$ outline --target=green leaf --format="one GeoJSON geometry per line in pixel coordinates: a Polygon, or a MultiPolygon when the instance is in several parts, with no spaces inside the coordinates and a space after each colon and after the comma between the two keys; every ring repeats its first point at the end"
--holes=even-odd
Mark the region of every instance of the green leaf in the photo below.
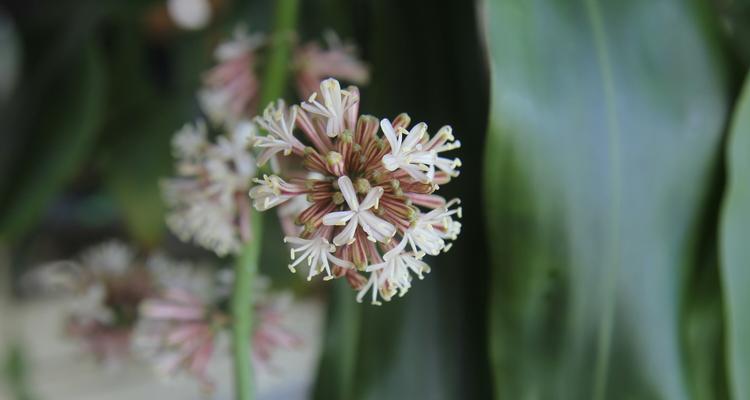
{"type": "Polygon", "coordinates": [[[357,353],[361,322],[362,306],[353,301],[351,290],[347,285],[336,285],[332,291],[323,341],[323,347],[314,394],[314,398],[318,399],[341,400],[352,399],[354,394],[354,376],[356,369],[357,353]]]}
{"type": "Polygon", "coordinates": [[[750,237],[750,80],[746,80],[742,94],[734,113],[727,150],[728,187],[722,212],[720,243],[721,272],[724,291],[726,326],[726,349],[730,387],[733,398],[741,399],[750,397],[750,328],[750,315],[746,307],[750,304],[750,292],[748,288],[750,281],[750,247],[747,242],[750,237]]]}
{"type": "Polygon", "coordinates": [[[172,132],[179,126],[181,114],[168,104],[163,104],[159,115],[143,112],[141,120],[131,124],[124,124],[116,131],[122,133],[122,139],[117,141],[106,167],[104,176],[106,189],[112,194],[124,218],[124,222],[131,236],[143,245],[152,247],[161,240],[165,230],[164,214],[165,210],[159,186],[159,179],[168,177],[172,168],[169,141],[172,132]]]}
{"type": "Polygon", "coordinates": [[[486,17],[492,73],[492,101],[486,161],[485,190],[493,264],[491,312],[491,348],[497,398],[687,398],[691,396],[686,355],[681,345],[685,339],[681,314],[687,296],[687,277],[700,265],[693,248],[707,237],[701,226],[715,175],[728,97],[726,66],[699,1],[598,1],[488,0],[486,17]]]}
{"type": "Polygon", "coordinates": [[[39,111],[33,133],[30,156],[23,160],[4,203],[4,212],[0,219],[0,237],[11,241],[23,234],[39,219],[50,200],[76,172],[91,148],[100,124],[104,101],[105,83],[101,58],[98,49],[90,42],[84,49],[77,61],[72,63],[56,84],[48,88],[48,99],[43,109],[39,111]]]}
{"type": "Polygon", "coordinates": [[[106,136],[100,153],[103,166],[104,186],[115,200],[122,214],[125,225],[133,239],[145,246],[154,246],[162,240],[166,231],[164,219],[165,209],[158,181],[172,175],[173,158],[170,146],[171,137],[183,124],[197,117],[194,96],[201,70],[206,64],[210,53],[204,37],[196,36],[186,36],[172,43],[170,50],[176,60],[170,70],[170,79],[166,83],[155,74],[149,62],[147,44],[150,39],[147,35],[127,29],[131,21],[125,20],[118,31],[109,38],[112,55],[108,65],[111,75],[118,77],[112,83],[109,99],[109,116],[105,131],[106,136]]]}
{"type": "Polygon", "coordinates": [[[0,8],[0,109],[5,106],[5,102],[9,99],[10,95],[17,84],[17,81],[20,74],[21,60],[21,45],[19,36],[16,27],[10,17],[0,8]]]}
{"type": "Polygon", "coordinates": [[[722,22],[723,33],[737,58],[746,66],[750,64],[750,1],[746,0],[715,0],[713,4],[722,22]]]}

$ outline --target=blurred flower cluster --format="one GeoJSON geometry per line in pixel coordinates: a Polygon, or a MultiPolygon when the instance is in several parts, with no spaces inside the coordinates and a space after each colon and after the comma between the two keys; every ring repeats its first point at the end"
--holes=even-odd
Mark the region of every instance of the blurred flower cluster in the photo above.
{"type": "MultiPolygon", "coordinates": [[[[256,128],[252,120],[260,101],[261,88],[258,69],[270,42],[262,33],[248,34],[243,26],[235,28],[232,38],[219,44],[215,51],[216,65],[204,75],[203,86],[196,95],[209,123],[201,119],[185,125],[173,138],[173,153],[176,158],[176,177],[162,181],[162,193],[171,210],[166,220],[173,232],[183,240],[191,240],[221,256],[238,253],[243,244],[250,242],[249,200],[246,195],[256,173],[256,162],[250,148],[256,139],[256,128]],[[211,126],[223,131],[212,144],[208,137],[211,126]]],[[[297,92],[304,98],[315,93],[320,81],[330,75],[356,83],[366,83],[369,79],[368,67],[356,57],[356,47],[343,43],[330,31],[326,36],[326,49],[313,41],[295,49],[293,66],[297,92]]],[[[260,164],[265,163],[271,156],[266,153],[260,155],[260,164]]],[[[276,157],[271,160],[275,170],[280,169],[276,157]]]]}
{"type": "MultiPolygon", "coordinates": [[[[261,85],[259,72],[271,40],[261,33],[249,34],[244,26],[238,26],[235,30],[232,38],[220,44],[213,53],[218,64],[206,72],[203,78],[204,87],[199,91],[198,98],[203,110],[213,123],[231,126],[255,115],[260,105],[261,85]]],[[[333,77],[357,84],[366,84],[369,80],[369,68],[356,56],[356,49],[353,45],[344,43],[331,31],[325,35],[326,41],[325,48],[315,41],[296,46],[292,66],[297,92],[301,98],[306,98],[317,91],[320,81],[329,77],[333,77]]]]}
{"type": "MultiPolygon", "coordinates": [[[[70,297],[70,305],[65,330],[71,336],[79,340],[98,360],[110,365],[115,365],[132,355],[152,363],[161,375],[172,375],[182,370],[195,377],[204,389],[211,390],[213,383],[206,371],[218,348],[228,351],[220,345],[232,321],[228,311],[228,300],[233,279],[231,270],[217,268],[213,265],[174,260],[163,254],[157,253],[147,257],[139,257],[134,249],[118,241],[110,241],[85,250],[78,260],[54,262],[37,268],[26,277],[27,287],[70,297]]],[[[252,307],[256,318],[253,334],[253,358],[260,363],[269,363],[273,352],[280,348],[291,348],[300,344],[297,337],[284,328],[281,317],[290,300],[287,295],[271,295],[267,290],[267,282],[262,279],[256,290],[252,307]]]]}

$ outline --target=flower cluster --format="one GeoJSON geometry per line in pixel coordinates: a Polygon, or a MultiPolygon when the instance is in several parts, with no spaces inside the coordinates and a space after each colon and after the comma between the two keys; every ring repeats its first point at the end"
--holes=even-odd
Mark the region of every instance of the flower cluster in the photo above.
{"type": "Polygon", "coordinates": [[[204,87],[197,95],[202,108],[211,120],[217,123],[225,123],[231,125],[254,114],[257,108],[260,94],[260,83],[255,71],[258,60],[258,52],[265,42],[264,36],[260,34],[248,35],[244,27],[240,26],[235,29],[233,38],[220,44],[216,49],[214,54],[217,64],[204,75],[204,87]]]}
{"type": "MultiPolygon", "coordinates": [[[[52,293],[65,293],[73,295],[70,313],[66,322],[66,331],[81,341],[99,361],[114,363],[133,354],[152,362],[158,372],[169,375],[184,371],[194,376],[205,389],[211,389],[213,384],[206,371],[210,362],[221,346],[222,338],[230,327],[229,299],[233,278],[230,270],[218,269],[212,265],[176,261],[162,254],[156,254],[146,258],[138,257],[132,248],[118,241],[112,241],[86,249],[78,261],[61,261],[48,264],[36,269],[24,278],[27,288],[52,293]]],[[[254,308],[253,355],[257,366],[268,364],[273,353],[278,349],[296,347],[301,341],[286,329],[282,320],[290,300],[288,296],[271,294],[266,279],[259,277],[252,304],[247,305],[254,308]]]]}
{"type": "MultiPolygon", "coordinates": [[[[224,337],[231,321],[227,308],[232,278],[229,270],[214,274],[212,269],[184,263],[178,263],[159,256],[149,263],[156,277],[158,293],[144,301],[140,308],[141,317],[134,338],[134,347],[139,354],[153,362],[157,371],[164,375],[170,376],[182,370],[194,376],[206,391],[212,391],[214,384],[207,371],[215,352],[227,342],[224,337]]],[[[256,304],[247,306],[254,307],[256,320],[254,324],[253,341],[254,359],[257,365],[268,363],[273,352],[279,348],[289,348],[297,345],[299,341],[297,337],[286,330],[281,321],[282,310],[277,306],[275,298],[267,294],[262,286],[255,291],[256,304]]]]}
{"type": "MultiPolygon", "coordinates": [[[[260,81],[257,73],[269,43],[265,36],[257,33],[251,35],[240,25],[235,30],[233,37],[219,45],[214,54],[217,64],[204,75],[203,87],[198,96],[201,106],[212,122],[231,126],[256,114],[260,95],[260,81]]],[[[332,76],[357,84],[365,84],[369,79],[368,67],[356,55],[356,48],[352,45],[343,43],[331,32],[326,37],[327,47],[323,48],[315,41],[296,47],[293,68],[298,93],[305,98],[314,92],[322,79],[332,76]]]]}
{"type": "Polygon", "coordinates": [[[73,295],[70,312],[66,324],[66,332],[79,339],[100,362],[112,363],[129,355],[129,345],[133,328],[136,324],[140,302],[152,293],[152,282],[144,266],[138,262],[132,249],[121,242],[111,241],[91,248],[85,251],[78,261],[61,261],[42,266],[26,277],[27,282],[42,290],[69,293],[73,295]]]}
{"type": "Polygon", "coordinates": [[[214,144],[208,141],[206,123],[199,121],[194,124],[186,124],[175,136],[172,143],[175,156],[178,160],[176,168],[177,177],[162,181],[162,191],[170,210],[167,219],[168,226],[184,241],[192,240],[196,243],[215,252],[221,256],[239,251],[241,245],[250,239],[250,206],[245,194],[256,172],[255,161],[249,149],[256,127],[250,122],[239,123],[227,134],[219,136],[214,144]]]}
{"type": "Polygon", "coordinates": [[[295,49],[295,78],[297,93],[304,100],[317,91],[321,81],[329,77],[333,77],[359,85],[366,84],[369,80],[369,69],[357,56],[357,50],[355,46],[349,43],[343,43],[332,31],[328,31],[324,36],[326,44],[325,48],[316,42],[310,42],[295,49]]]}
{"type": "Polygon", "coordinates": [[[358,292],[357,300],[361,301],[369,291],[372,304],[380,304],[379,298],[389,301],[396,293],[403,295],[410,289],[413,275],[421,279],[430,269],[422,257],[448,250],[460,231],[461,225],[455,218],[461,215],[458,199],[448,201],[435,193],[439,186],[459,175],[460,159],[443,157],[442,153],[460,147],[460,142],[454,140],[451,127],[445,125],[430,137],[425,123],[419,123],[410,128],[410,117],[402,113],[392,121],[359,114],[359,92],[355,86],[342,91],[338,80],[328,79],[320,83],[320,90],[299,106],[288,107],[281,101],[269,105],[256,122],[267,134],[256,138],[253,145],[261,151],[259,165],[278,155],[293,157],[312,174],[306,178],[293,177],[286,180],[277,175],[263,176],[249,192],[256,209],[263,211],[302,197],[309,203],[294,218],[300,228],[298,236],[286,236],[285,241],[291,245],[292,271],[305,262],[308,266],[308,279],[324,272],[326,280],[344,276],[358,292]]]}

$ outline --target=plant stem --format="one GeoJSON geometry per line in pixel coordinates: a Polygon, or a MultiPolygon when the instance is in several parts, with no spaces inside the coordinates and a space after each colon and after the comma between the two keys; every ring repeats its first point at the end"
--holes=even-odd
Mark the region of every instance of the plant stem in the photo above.
{"type": "Polygon", "coordinates": [[[262,83],[262,88],[260,104],[261,110],[270,102],[275,100],[283,95],[290,63],[295,29],[296,25],[298,5],[298,0],[278,0],[276,3],[274,29],[271,39],[271,44],[265,68],[265,74],[262,83]]]}
{"type": "MultiPolygon", "coordinates": [[[[252,361],[252,339],[254,311],[253,302],[253,288],[257,271],[262,242],[262,217],[253,210],[249,210],[249,217],[252,228],[252,234],[235,262],[235,285],[232,297],[232,341],[234,356],[235,387],[237,400],[251,400],[255,398],[252,361]]],[[[282,96],[285,88],[292,48],[292,42],[297,16],[298,0],[278,0],[276,4],[274,30],[264,77],[262,82],[261,109],[269,102],[282,96]]]]}
{"type": "Polygon", "coordinates": [[[231,306],[232,312],[232,346],[234,354],[235,396],[236,400],[251,400],[255,397],[251,354],[252,350],[251,337],[252,339],[254,310],[253,303],[253,290],[258,268],[258,262],[261,250],[262,218],[255,212],[251,210],[250,215],[252,230],[252,234],[248,244],[244,247],[242,253],[235,259],[235,280],[231,306]]]}

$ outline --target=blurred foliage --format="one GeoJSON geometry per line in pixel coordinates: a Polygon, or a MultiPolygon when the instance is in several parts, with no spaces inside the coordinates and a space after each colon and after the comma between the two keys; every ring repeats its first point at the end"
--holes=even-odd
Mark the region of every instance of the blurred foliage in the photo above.
{"type": "Polygon", "coordinates": [[[88,44],[81,52],[44,91],[49,95],[42,107],[32,118],[31,138],[26,145],[32,148],[33,155],[19,160],[13,173],[14,181],[9,185],[1,204],[4,211],[0,226],[0,235],[7,240],[12,240],[23,234],[28,227],[39,219],[45,207],[77,170],[90,151],[100,124],[105,88],[101,57],[94,45],[88,44]]]}
{"type": "Polygon", "coordinates": [[[37,398],[32,395],[30,384],[28,380],[29,376],[29,365],[22,347],[17,344],[8,346],[7,352],[4,356],[4,362],[2,371],[4,380],[6,380],[9,388],[9,393],[17,400],[32,400],[37,398]]]}
{"type": "Polygon", "coordinates": [[[750,247],[747,242],[750,237],[750,81],[746,80],[742,94],[735,110],[729,135],[727,154],[728,183],[722,215],[721,236],[721,248],[722,278],[726,308],[725,316],[727,329],[726,346],[728,377],[732,398],[741,399],[750,397],[750,341],[750,317],[745,308],[750,302],[750,292],[747,287],[750,280],[750,247]]]}
{"type": "MultiPolygon", "coordinates": [[[[700,368],[708,375],[723,357],[720,351],[698,353],[691,345],[718,350],[722,331],[715,326],[720,309],[699,303],[698,288],[690,286],[690,277],[716,268],[715,258],[700,253],[716,242],[715,227],[716,202],[712,202],[730,96],[728,69],[708,7],[693,1],[563,2],[488,0],[487,20],[493,82],[485,181],[493,261],[491,314],[492,356],[496,392],[499,398],[721,398],[725,381],[696,376],[691,369],[700,368]],[[690,308],[707,307],[708,312],[690,308]]],[[[718,299],[718,280],[708,281],[703,277],[709,297],[718,299]]]]}

